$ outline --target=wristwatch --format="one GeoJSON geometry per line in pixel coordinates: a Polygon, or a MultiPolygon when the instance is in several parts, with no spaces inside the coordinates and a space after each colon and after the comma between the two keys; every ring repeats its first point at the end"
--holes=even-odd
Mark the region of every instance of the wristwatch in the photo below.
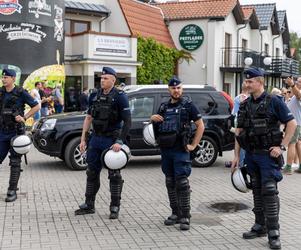
{"type": "Polygon", "coordinates": [[[286,151],[286,147],[283,145],[281,145],[279,146],[282,151],[286,151]]]}

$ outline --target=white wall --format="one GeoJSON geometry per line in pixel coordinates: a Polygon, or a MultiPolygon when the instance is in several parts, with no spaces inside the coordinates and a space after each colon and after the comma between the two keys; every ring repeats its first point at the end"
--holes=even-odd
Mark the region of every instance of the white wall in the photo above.
{"type": "Polygon", "coordinates": [[[207,49],[208,43],[207,20],[187,20],[183,21],[174,21],[170,23],[168,27],[174,42],[177,49],[182,50],[182,48],[179,42],[179,35],[182,28],[189,24],[194,24],[198,26],[203,30],[204,36],[204,40],[202,45],[196,50],[191,52],[192,56],[193,56],[194,60],[192,60],[188,63],[184,61],[179,64],[179,76],[184,83],[191,84],[203,84],[207,83],[206,74],[206,69],[207,68],[203,69],[203,65],[207,66],[207,53],[208,53],[207,49]]]}
{"type": "MultiPolygon", "coordinates": [[[[194,24],[199,26],[203,30],[204,36],[204,41],[200,48],[191,52],[195,60],[188,63],[185,61],[179,64],[179,76],[184,83],[195,84],[208,84],[215,87],[220,90],[222,90],[223,84],[222,73],[220,70],[222,63],[222,49],[225,45],[225,33],[228,33],[232,35],[232,46],[236,48],[237,28],[236,21],[232,13],[223,21],[210,21],[207,19],[192,20],[176,21],[171,21],[168,27],[174,42],[177,49],[182,49],[179,42],[179,34],[182,28],[189,24],[194,24]]],[[[234,92],[235,88],[234,81],[230,92],[234,92]]]]}
{"type": "Polygon", "coordinates": [[[118,0],[104,0],[106,8],[107,7],[110,11],[111,9],[111,14],[108,18],[104,20],[104,24],[102,32],[114,33],[119,34],[130,35],[131,33],[128,26],[120,6],[118,0]]]}
{"type": "Polygon", "coordinates": [[[276,56],[276,48],[279,48],[280,50],[279,56],[281,56],[282,58],[283,54],[283,42],[282,35],[281,35],[277,38],[275,38],[274,45],[274,56],[276,56]]]}
{"type": "Polygon", "coordinates": [[[263,30],[261,31],[262,35],[262,51],[260,51],[260,49],[259,48],[259,52],[263,52],[265,51],[265,44],[268,44],[269,46],[269,51],[268,55],[271,56],[272,54],[272,40],[273,36],[272,34],[271,27],[269,27],[268,30],[263,30]]]}
{"type": "Polygon", "coordinates": [[[94,54],[94,45],[95,37],[102,34],[84,34],[77,36],[65,37],[65,56],[71,56],[82,55],[83,58],[89,60],[73,62],[66,62],[66,75],[79,75],[83,76],[85,82],[89,88],[94,88],[94,74],[101,72],[104,66],[109,66],[114,68],[116,72],[126,77],[130,77],[132,84],[136,84],[137,70],[137,37],[130,37],[131,34],[118,2],[117,0],[110,1],[92,0],[81,0],[81,2],[89,3],[102,4],[108,8],[111,12],[110,16],[101,23],[101,30],[100,25],[101,17],[90,16],[86,15],[66,14],[66,19],[89,21],[91,22],[91,31],[110,33],[122,36],[126,35],[130,45],[130,52],[129,56],[109,56],[94,54]]]}

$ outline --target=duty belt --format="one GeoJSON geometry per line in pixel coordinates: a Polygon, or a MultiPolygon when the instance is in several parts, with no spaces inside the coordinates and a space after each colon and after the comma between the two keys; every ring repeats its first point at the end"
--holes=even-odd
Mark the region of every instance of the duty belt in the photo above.
{"type": "Polygon", "coordinates": [[[98,136],[103,136],[110,137],[114,136],[118,137],[119,133],[119,130],[110,131],[104,132],[98,132],[94,130],[93,132],[98,136]]]}
{"type": "Polygon", "coordinates": [[[266,154],[270,154],[270,151],[267,149],[254,149],[252,150],[248,150],[248,152],[255,154],[260,154],[265,155],[266,154]]]}

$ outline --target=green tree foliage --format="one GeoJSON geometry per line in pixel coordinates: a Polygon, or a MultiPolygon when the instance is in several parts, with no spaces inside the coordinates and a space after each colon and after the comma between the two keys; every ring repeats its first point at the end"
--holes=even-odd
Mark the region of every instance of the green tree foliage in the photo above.
{"type": "Polygon", "coordinates": [[[292,32],[294,33],[290,33],[290,47],[292,48],[296,48],[296,58],[299,62],[299,72],[301,72],[301,36],[300,38],[296,32],[292,32]]]}
{"type": "Polygon", "coordinates": [[[138,61],[142,63],[142,66],[139,66],[137,72],[137,84],[152,84],[156,80],[162,80],[165,84],[174,74],[178,59],[182,59],[188,61],[192,58],[190,52],[180,51],[176,49],[167,47],[159,43],[152,38],[144,38],[140,36],[138,38],[138,61]]]}

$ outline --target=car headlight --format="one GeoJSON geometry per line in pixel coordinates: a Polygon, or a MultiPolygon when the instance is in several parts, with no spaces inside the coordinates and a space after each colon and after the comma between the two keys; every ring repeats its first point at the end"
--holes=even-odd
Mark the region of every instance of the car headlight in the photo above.
{"type": "Polygon", "coordinates": [[[56,124],[57,119],[49,119],[45,121],[41,127],[41,131],[52,130],[53,130],[56,124]]]}

